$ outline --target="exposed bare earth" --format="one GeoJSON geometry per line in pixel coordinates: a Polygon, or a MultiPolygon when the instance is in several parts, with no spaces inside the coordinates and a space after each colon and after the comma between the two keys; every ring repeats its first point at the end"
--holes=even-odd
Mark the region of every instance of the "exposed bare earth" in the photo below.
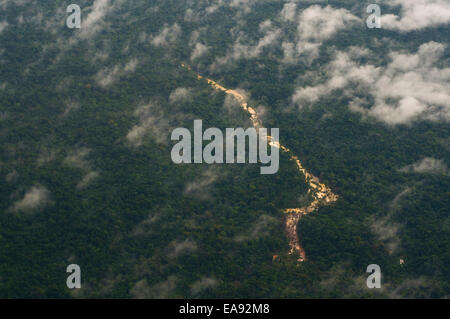
{"type": "MultiPolygon", "coordinates": [[[[318,178],[307,171],[302,165],[298,157],[293,154],[291,150],[277,142],[272,140],[272,136],[268,136],[269,144],[278,148],[289,155],[291,160],[295,162],[298,170],[304,175],[308,188],[308,194],[312,194],[313,200],[308,206],[297,208],[292,208],[284,209],[282,213],[286,214],[285,223],[285,227],[290,247],[289,254],[299,254],[298,262],[302,262],[307,260],[305,251],[301,245],[298,237],[297,226],[300,219],[303,215],[309,214],[317,210],[319,206],[332,203],[337,201],[338,197],[331,189],[324,184],[320,182],[318,178]]],[[[249,114],[254,127],[257,129],[262,127],[261,122],[256,111],[252,107],[248,106],[247,99],[245,95],[236,90],[228,89],[222,86],[213,80],[206,78],[206,81],[215,89],[223,92],[234,97],[242,108],[249,114]]],[[[189,66],[182,64],[182,67],[192,70],[189,66]]],[[[199,80],[203,79],[203,76],[197,75],[199,80]]]]}

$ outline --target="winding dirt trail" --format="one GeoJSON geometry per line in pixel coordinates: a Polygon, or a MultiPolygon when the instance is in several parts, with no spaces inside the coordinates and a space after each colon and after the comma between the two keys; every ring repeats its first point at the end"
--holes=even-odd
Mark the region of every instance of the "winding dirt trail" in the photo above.
{"type": "MultiPolygon", "coordinates": [[[[289,155],[290,159],[295,162],[298,170],[304,175],[306,184],[308,185],[308,194],[311,194],[313,201],[307,206],[299,208],[292,208],[284,209],[283,212],[285,215],[285,228],[289,242],[290,249],[288,254],[299,254],[298,262],[302,262],[307,260],[305,251],[301,245],[298,237],[297,226],[299,221],[302,216],[309,214],[317,210],[320,205],[324,205],[332,203],[338,200],[338,196],[332,192],[332,190],[324,184],[319,182],[319,178],[308,172],[302,165],[298,157],[289,149],[278,142],[272,141],[272,137],[268,135],[269,144],[278,148],[289,155]]],[[[256,111],[248,105],[246,96],[238,91],[226,88],[209,78],[205,78],[209,85],[211,85],[215,90],[222,91],[229,95],[233,96],[239,104],[249,115],[255,129],[262,127],[261,122],[256,111]]],[[[181,64],[182,67],[192,71],[189,65],[181,64]]],[[[198,74],[197,79],[202,80],[204,77],[198,74]]]]}

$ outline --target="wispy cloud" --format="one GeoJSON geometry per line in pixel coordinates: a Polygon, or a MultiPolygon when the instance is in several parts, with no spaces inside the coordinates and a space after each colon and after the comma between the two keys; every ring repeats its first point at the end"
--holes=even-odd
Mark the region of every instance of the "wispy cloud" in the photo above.
{"type": "Polygon", "coordinates": [[[217,67],[231,63],[240,59],[250,59],[255,58],[259,56],[263,53],[264,49],[269,48],[277,44],[280,40],[281,30],[276,28],[272,29],[265,30],[265,35],[259,39],[257,43],[253,45],[247,45],[248,41],[243,34],[239,35],[234,43],[232,48],[225,56],[217,58],[214,64],[210,67],[213,71],[217,67]]]}
{"type": "Polygon", "coordinates": [[[149,228],[156,222],[160,219],[161,215],[162,214],[158,211],[159,212],[154,212],[150,213],[148,217],[143,221],[137,225],[133,231],[133,235],[137,236],[142,235],[143,235],[149,232],[149,228]]]}
{"type": "Polygon", "coordinates": [[[207,277],[205,277],[195,282],[191,285],[191,294],[195,296],[196,295],[207,289],[210,289],[216,286],[218,283],[216,279],[207,277]]]}
{"type": "Polygon", "coordinates": [[[284,4],[283,8],[281,12],[281,16],[284,21],[288,21],[291,22],[295,21],[296,16],[297,4],[292,2],[284,4]]]}
{"type": "Polygon", "coordinates": [[[298,21],[298,40],[296,46],[297,53],[305,56],[308,61],[318,58],[319,49],[323,42],[333,37],[339,31],[350,27],[358,23],[362,23],[360,18],[356,17],[346,9],[337,9],[330,6],[323,7],[318,5],[312,5],[301,12],[298,21]]]}
{"type": "Polygon", "coordinates": [[[143,279],[137,282],[131,290],[130,293],[134,299],[164,299],[169,298],[171,294],[176,287],[177,282],[177,278],[175,276],[171,276],[166,280],[158,283],[153,286],[149,285],[146,279],[143,279]]]}
{"type": "Polygon", "coordinates": [[[114,1],[110,0],[94,0],[89,13],[84,20],[83,18],[82,23],[80,31],[79,36],[84,39],[93,37],[95,35],[105,28],[107,24],[106,16],[119,7],[125,0],[118,0],[114,1]]]}
{"type": "Polygon", "coordinates": [[[169,245],[170,249],[168,256],[172,258],[175,258],[183,254],[191,253],[197,250],[198,249],[197,244],[193,241],[189,239],[179,242],[173,242],[169,245]]]}
{"type": "Polygon", "coordinates": [[[371,228],[372,232],[376,235],[379,241],[385,243],[387,249],[390,254],[394,254],[399,250],[401,243],[399,235],[399,232],[401,228],[401,225],[393,221],[392,220],[393,214],[401,209],[402,202],[407,195],[411,193],[411,188],[407,187],[399,193],[396,196],[388,205],[388,213],[383,217],[371,218],[371,228]]]}
{"type": "Polygon", "coordinates": [[[124,65],[117,65],[112,68],[106,68],[101,70],[96,74],[95,78],[97,82],[101,87],[105,88],[111,85],[117,81],[122,77],[126,75],[135,71],[137,66],[140,62],[134,58],[130,60],[124,65]]]}
{"type": "Polygon", "coordinates": [[[193,61],[203,56],[208,53],[208,49],[209,50],[207,46],[203,44],[198,42],[199,43],[196,43],[190,58],[191,60],[192,61],[193,61]]]}
{"type": "Polygon", "coordinates": [[[382,15],[382,27],[387,29],[398,30],[404,32],[423,29],[429,27],[434,27],[450,23],[450,2],[447,0],[384,0],[383,3],[390,6],[401,6],[400,15],[390,14],[382,15]]]}
{"type": "Polygon", "coordinates": [[[159,46],[166,47],[176,42],[179,36],[181,35],[182,31],[181,27],[176,23],[171,26],[165,25],[160,32],[160,33],[152,37],[151,42],[154,46],[161,47],[159,46]]]}
{"type": "Polygon", "coordinates": [[[439,61],[444,53],[445,45],[433,41],[420,46],[417,52],[412,54],[400,52],[393,52],[389,54],[390,61],[386,67],[358,63],[360,56],[366,54],[364,49],[350,49],[346,52],[337,52],[333,61],[323,69],[328,81],[312,86],[306,86],[297,88],[292,98],[293,103],[303,106],[317,102],[321,98],[329,95],[334,91],[340,89],[350,98],[350,109],[388,124],[407,124],[417,120],[450,121],[450,68],[439,68],[439,61]],[[373,97],[374,103],[370,104],[368,99],[355,98],[356,93],[367,92],[367,97],[373,97]]]}
{"type": "Polygon", "coordinates": [[[91,171],[87,173],[83,178],[77,185],[77,187],[78,189],[82,189],[88,186],[89,184],[100,176],[100,173],[96,171],[91,171]]]}
{"type": "Polygon", "coordinates": [[[255,240],[261,238],[265,237],[269,235],[272,228],[278,223],[277,219],[271,216],[267,215],[261,215],[252,226],[246,234],[236,236],[235,241],[239,242],[255,240]]]}
{"type": "Polygon", "coordinates": [[[64,164],[73,167],[80,169],[84,172],[84,176],[81,181],[76,185],[77,189],[82,189],[88,186],[89,184],[100,176],[100,172],[93,170],[91,163],[87,159],[91,151],[90,149],[83,147],[71,152],[64,160],[64,164]]]}
{"type": "Polygon", "coordinates": [[[212,168],[208,168],[202,172],[201,176],[193,181],[188,183],[185,188],[184,194],[205,200],[210,198],[210,191],[213,184],[219,177],[218,173],[212,168]]]}
{"type": "Polygon", "coordinates": [[[139,119],[139,123],[131,128],[126,137],[127,141],[132,145],[137,147],[142,145],[144,137],[148,134],[151,133],[158,143],[165,143],[168,138],[169,127],[169,123],[159,106],[156,102],[149,102],[151,103],[140,105],[134,113],[139,119]]]}
{"type": "Polygon", "coordinates": [[[82,147],[77,149],[70,152],[68,156],[64,159],[64,164],[77,168],[85,170],[88,170],[90,167],[90,165],[87,159],[86,159],[89,155],[91,151],[87,148],[86,147],[82,147]]]}
{"type": "Polygon", "coordinates": [[[444,161],[429,157],[426,157],[419,161],[410,165],[408,165],[400,169],[401,172],[412,173],[425,173],[441,175],[440,174],[446,175],[450,174],[448,168],[444,161]]]}
{"type": "Polygon", "coordinates": [[[23,198],[15,203],[12,208],[12,211],[18,212],[21,211],[31,211],[36,209],[40,209],[46,206],[49,202],[50,193],[46,187],[39,185],[37,185],[32,187],[26,192],[23,198]]]}
{"type": "Polygon", "coordinates": [[[178,103],[190,101],[192,100],[192,90],[188,88],[180,87],[171,92],[170,96],[169,97],[169,101],[172,103],[178,103]]]}

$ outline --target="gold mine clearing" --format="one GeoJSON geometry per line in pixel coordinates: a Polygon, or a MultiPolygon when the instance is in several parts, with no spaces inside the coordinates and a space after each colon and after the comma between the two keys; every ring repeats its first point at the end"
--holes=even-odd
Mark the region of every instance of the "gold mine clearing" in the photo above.
{"type": "MultiPolygon", "coordinates": [[[[295,162],[298,170],[305,176],[305,180],[308,186],[308,194],[312,194],[313,200],[308,206],[297,208],[290,208],[282,210],[286,214],[285,225],[290,248],[289,254],[293,254],[297,253],[299,255],[298,262],[306,261],[306,254],[303,248],[300,244],[297,231],[297,226],[300,219],[303,215],[309,214],[317,210],[319,206],[332,203],[337,201],[338,197],[331,189],[324,184],[319,182],[319,178],[308,172],[302,165],[298,157],[293,154],[291,150],[277,142],[272,141],[271,136],[268,136],[269,144],[278,148],[289,155],[291,160],[295,162]]],[[[232,96],[249,115],[255,129],[262,127],[261,122],[256,111],[252,107],[248,106],[247,99],[245,95],[235,90],[225,88],[213,80],[206,78],[207,82],[216,90],[225,92],[227,94],[232,96]]],[[[188,65],[183,64],[180,66],[192,71],[188,65]]],[[[196,75],[199,80],[203,79],[202,75],[196,75]]]]}

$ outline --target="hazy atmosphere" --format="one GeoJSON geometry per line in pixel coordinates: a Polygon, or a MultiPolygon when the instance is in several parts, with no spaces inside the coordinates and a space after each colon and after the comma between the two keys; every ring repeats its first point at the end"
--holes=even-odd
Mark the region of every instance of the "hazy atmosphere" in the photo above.
{"type": "Polygon", "coordinates": [[[278,299],[333,298],[450,298],[450,2],[446,0],[301,1],[253,0],[88,0],[60,1],[0,0],[0,298],[274,298],[278,299]]]}

